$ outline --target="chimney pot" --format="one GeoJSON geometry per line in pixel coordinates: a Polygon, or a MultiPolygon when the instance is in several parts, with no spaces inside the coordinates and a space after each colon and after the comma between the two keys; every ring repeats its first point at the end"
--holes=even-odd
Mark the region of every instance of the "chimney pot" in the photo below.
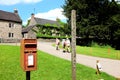
{"type": "Polygon", "coordinates": [[[14,13],[18,14],[18,10],[16,9],[14,9],[14,13]]]}
{"type": "Polygon", "coordinates": [[[33,12],[31,15],[31,18],[35,18],[33,17],[35,16],[33,12]]]}

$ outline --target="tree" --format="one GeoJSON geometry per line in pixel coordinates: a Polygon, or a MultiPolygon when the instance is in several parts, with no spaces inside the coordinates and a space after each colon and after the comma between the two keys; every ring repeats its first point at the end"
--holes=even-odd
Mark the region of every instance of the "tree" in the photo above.
{"type": "Polygon", "coordinates": [[[91,36],[96,38],[99,39],[103,39],[111,41],[111,43],[112,45],[115,38],[116,33],[117,33],[120,28],[119,23],[120,25],[120,5],[115,2],[115,0],[109,1],[111,0],[65,0],[65,4],[63,6],[64,11],[64,15],[68,18],[68,23],[70,28],[70,22],[71,16],[70,16],[72,8],[73,9],[75,9],[77,13],[77,36],[83,37],[86,38],[90,38],[91,36]]]}

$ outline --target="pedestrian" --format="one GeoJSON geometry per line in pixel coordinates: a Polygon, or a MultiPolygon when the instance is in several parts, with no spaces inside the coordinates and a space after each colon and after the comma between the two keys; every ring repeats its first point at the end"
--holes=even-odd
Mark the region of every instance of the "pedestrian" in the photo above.
{"type": "Polygon", "coordinates": [[[66,40],[64,39],[62,39],[62,42],[63,52],[66,52],[65,47],[66,49],[66,40]]]}
{"type": "Polygon", "coordinates": [[[100,63],[98,59],[96,62],[96,66],[97,70],[96,74],[101,74],[102,68],[101,64],[100,63]]]}
{"type": "Polygon", "coordinates": [[[70,41],[67,37],[66,42],[67,52],[70,53],[70,41]]]}
{"type": "Polygon", "coordinates": [[[56,40],[56,50],[59,50],[60,41],[57,37],[56,40]]]}

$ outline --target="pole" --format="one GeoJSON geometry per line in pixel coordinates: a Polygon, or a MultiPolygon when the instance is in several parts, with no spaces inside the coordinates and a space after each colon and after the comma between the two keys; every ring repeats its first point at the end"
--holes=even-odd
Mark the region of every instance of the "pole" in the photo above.
{"type": "Polygon", "coordinates": [[[30,80],[30,71],[26,71],[26,80],[30,80]]]}
{"type": "Polygon", "coordinates": [[[72,51],[71,55],[72,69],[72,80],[76,80],[76,11],[74,10],[72,10],[71,15],[71,25],[72,29],[71,27],[72,31],[71,33],[72,35],[72,51]]]}

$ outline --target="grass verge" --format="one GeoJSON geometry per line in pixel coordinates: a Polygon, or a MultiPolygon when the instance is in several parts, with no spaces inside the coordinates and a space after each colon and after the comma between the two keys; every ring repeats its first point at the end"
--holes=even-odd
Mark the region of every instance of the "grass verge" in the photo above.
{"type": "MultiPolygon", "coordinates": [[[[105,58],[115,59],[120,60],[120,50],[115,50],[115,49],[108,46],[94,46],[90,47],[84,46],[78,46],[77,44],[76,49],[76,53],[81,54],[93,56],[105,58]]],[[[62,45],[60,45],[61,50],[62,49],[62,45]]],[[[55,44],[51,45],[54,46],[55,46],[55,44]]]]}
{"type": "MultiPolygon", "coordinates": [[[[31,71],[31,80],[71,80],[71,62],[54,56],[48,54],[44,52],[38,51],[37,56],[38,54],[37,69],[36,71],[31,71]]],[[[10,46],[4,45],[0,45],[0,80],[25,80],[25,72],[21,69],[20,64],[20,47],[16,46],[10,46]]],[[[101,78],[103,78],[105,80],[115,80],[115,78],[111,76],[106,74],[107,73],[103,73],[100,75],[99,76],[95,74],[96,70],[93,69],[85,66],[83,65],[77,64],[76,68],[77,70],[76,74],[77,78],[77,80],[97,80],[101,78]]]]}
{"type": "Polygon", "coordinates": [[[96,47],[89,47],[83,46],[85,47],[81,46],[77,46],[76,48],[76,52],[79,54],[81,54],[93,56],[101,57],[105,58],[116,59],[120,60],[120,50],[116,50],[112,48],[96,47]]]}

